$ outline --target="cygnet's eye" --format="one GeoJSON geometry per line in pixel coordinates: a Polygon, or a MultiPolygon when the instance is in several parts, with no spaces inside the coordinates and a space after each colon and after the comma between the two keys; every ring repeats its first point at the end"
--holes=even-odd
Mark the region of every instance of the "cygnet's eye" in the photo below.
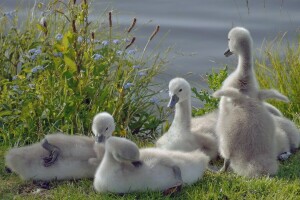
{"type": "Polygon", "coordinates": [[[108,130],[108,126],[105,130],[107,131],[108,130]]]}
{"type": "Polygon", "coordinates": [[[179,92],[183,91],[181,90],[183,89],[179,89],[179,92]]]}

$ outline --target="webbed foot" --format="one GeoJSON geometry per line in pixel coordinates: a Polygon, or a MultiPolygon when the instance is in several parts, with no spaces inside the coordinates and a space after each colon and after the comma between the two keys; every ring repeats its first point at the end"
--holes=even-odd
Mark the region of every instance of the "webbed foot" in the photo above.
{"type": "Polygon", "coordinates": [[[278,160],[283,161],[287,160],[291,155],[291,153],[289,152],[285,152],[283,153],[278,156],[278,160]]]}
{"type": "Polygon", "coordinates": [[[51,186],[50,187],[50,182],[48,181],[39,181],[33,180],[33,184],[38,187],[44,189],[49,190],[51,186]]]}
{"type": "Polygon", "coordinates": [[[59,148],[55,146],[50,144],[47,140],[48,139],[44,139],[41,144],[43,148],[47,150],[49,152],[49,156],[43,158],[45,168],[46,167],[48,167],[54,164],[58,158],[59,154],[60,154],[60,150],[59,148]]]}
{"type": "Polygon", "coordinates": [[[8,173],[12,173],[12,171],[9,167],[5,166],[5,172],[8,173]]]}
{"type": "Polygon", "coordinates": [[[174,175],[178,182],[172,187],[167,189],[163,191],[163,195],[173,195],[181,191],[183,182],[181,173],[181,169],[177,166],[176,165],[172,167],[172,168],[174,175]]]}
{"type": "Polygon", "coordinates": [[[291,149],[291,153],[294,154],[299,150],[295,147],[292,147],[291,149]]]}
{"type": "Polygon", "coordinates": [[[165,196],[169,195],[171,196],[181,191],[182,187],[182,183],[179,183],[174,186],[163,191],[163,195],[165,196]]]}
{"type": "Polygon", "coordinates": [[[134,162],[130,162],[134,165],[134,167],[138,168],[139,167],[143,164],[141,161],[132,161],[134,162]]]}
{"type": "Polygon", "coordinates": [[[223,166],[219,171],[219,173],[222,173],[227,171],[230,164],[230,160],[228,159],[224,159],[224,163],[223,166]]]}

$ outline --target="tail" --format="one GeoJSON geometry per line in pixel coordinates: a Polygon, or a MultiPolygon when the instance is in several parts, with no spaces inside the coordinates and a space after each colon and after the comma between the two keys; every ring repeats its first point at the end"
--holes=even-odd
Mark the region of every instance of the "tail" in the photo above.
{"type": "Polygon", "coordinates": [[[268,90],[260,90],[258,93],[258,98],[259,100],[272,99],[270,98],[281,100],[279,101],[289,102],[289,99],[287,97],[276,90],[275,89],[272,89],[268,90]]]}
{"type": "Polygon", "coordinates": [[[218,98],[222,97],[223,96],[224,96],[236,99],[244,99],[248,97],[248,96],[240,92],[238,89],[234,88],[228,88],[224,89],[218,90],[217,91],[213,93],[213,97],[218,98]]]}
{"type": "Polygon", "coordinates": [[[25,166],[26,167],[24,163],[23,156],[24,152],[23,150],[18,148],[14,148],[14,149],[9,150],[5,157],[5,166],[11,170],[12,171],[20,175],[22,179],[24,179],[26,180],[25,176],[22,176],[22,168],[23,170],[25,166]]]}

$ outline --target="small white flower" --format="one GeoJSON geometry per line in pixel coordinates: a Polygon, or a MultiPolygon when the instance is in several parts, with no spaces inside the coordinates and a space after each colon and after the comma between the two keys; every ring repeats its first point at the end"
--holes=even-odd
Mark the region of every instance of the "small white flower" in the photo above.
{"type": "Polygon", "coordinates": [[[129,82],[124,85],[124,89],[128,89],[135,84],[129,82]]]}
{"type": "Polygon", "coordinates": [[[136,50],[130,50],[126,53],[129,55],[134,55],[136,52],[136,50]]]}
{"type": "Polygon", "coordinates": [[[57,41],[61,41],[63,39],[63,35],[59,33],[59,34],[56,35],[55,38],[57,41]]]}
{"type": "Polygon", "coordinates": [[[102,40],[102,45],[105,46],[107,46],[109,43],[109,41],[105,40],[103,42],[102,40]]]}
{"type": "Polygon", "coordinates": [[[37,67],[32,68],[31,72],[34,73],[36,73],[40,71],[44,70],[43,66],[37,65],[39,66],[35,66],[37,67]]]}
{"type": "Polygon", "coordinates": [[[121,55],[123,54],[123,51],[119,50],[118,51],[117,49],[116,54],[121,55]]]}
{"type": "Polygon", "coordinates": [[[28,84],[28,85],[30,89],[34,89],[35,88],[35,84],[30,84],[32,83],[28,84]]]}
{"type": "Polygon", "coordinates": [[[95,54],[91,57],[95,60],[98,60],[103,58],[103,56],[99,54],[95,54]]]}
{"type": "Polygon", "coordinates": [[[119,44],[121,42],[117,39],[114,39],[113,42],[115,44],[119,44]]]}
{"type": "Polygon", "coordinates": [[[81,36],[80,35],[77,39],[77,42],[80,43],[83,41],[83,37],[81,36]]]}
{"type": "Polygon", "coordinates": [[[140,76],[144,76],[148,73],[141,71],[143,72],[138,72],[139,77],[140,76]]]}
{"type": "Polygon", "coordinates": [[[140,69],[142,67],[139,65],[138,65],[131,66],[135,69],[140,69]]]}

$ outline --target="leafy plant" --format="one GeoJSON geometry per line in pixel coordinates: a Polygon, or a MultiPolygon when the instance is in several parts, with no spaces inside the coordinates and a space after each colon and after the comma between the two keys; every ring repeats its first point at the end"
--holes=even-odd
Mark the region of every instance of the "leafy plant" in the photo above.
{"type": "Polygon", "coordinates": [[[192,89],[193,94],[194,94],[196,99],[200,100],[201,103],[204,103],[202,108],[193,108],[192,111],[192,115],[195,116],[200,116],[217,109],[219,101],[220,100],[213,97],[212,98],[212,93],[221,87],[223,81],[227,78],[228,74],[227,67],[224,68],[219,70],[219,72],[215,72],[213,69],[211,74],[206,74],[208,87],[210,89],[201,89],[199,92],[194,86],[192,89]]]}
{"type": "Polygon", "coordinates": [[[135,27],[136,19],[134,19],[131,26],[126,30],[119,30],[117,25],[113,26],[113,12],[108,13],[108,21],[99,32],[96,23],[89,21],[89,5],[86,0],[79,3],[74,0],[68,2],[53,0],[47,5],[39,4],[34,10],[39,9],[42,13],[41,19],[38,19],[38,11],[33,11],[31,19],[26,22],[24,27],[18,27],[17,12],[11,20],[6,17],[1,19],[6,28],[0,29],[0,65],[0,141],[9,144],[34,142],[42,138],[45,134],[58,131],[71,134],[78,133],[88,135],[91,131],[91,122],[94,115],[99,112],[106,111],[114,116],[116,123],[116,135],[138,134],[144,137],[151,137],[159,131],[166,117],[166,111],[151,100],[159,95],[159,85],[151,80],[158,74],[166,63],[166,53],[145,53],[147,45],[154,37],[160,28],[158,26],[150,37],[146,45],[142,51],[134,45],[135,37],[130,34],[135,27]]]}

